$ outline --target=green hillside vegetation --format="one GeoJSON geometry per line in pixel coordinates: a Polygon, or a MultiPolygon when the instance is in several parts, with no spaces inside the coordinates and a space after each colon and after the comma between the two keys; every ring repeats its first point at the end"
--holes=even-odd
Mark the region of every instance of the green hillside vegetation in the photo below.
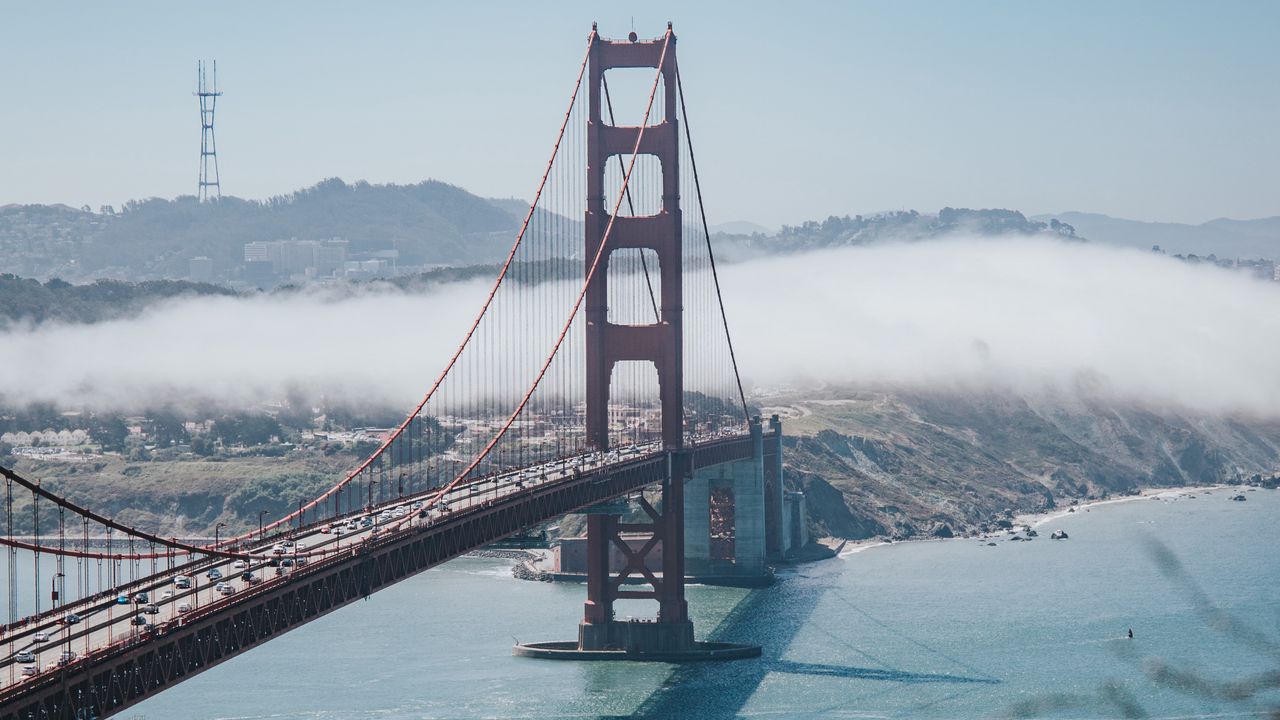
{"type": "MultiPolygon", "coordinates": [[[[176,298],[207,296],[235,297],[241,295],[234,290],[218,285],[177,280],[159,280],[134,283],[114,280],[103,280],[77,285],[56,278],[43,282],[10,274],[0,274],[0,329],[22,323],[37,325],[48,322],[91,323],[131,317],[156,304],[176,298]]],[[[339,297],[344,293],[356,294],[372,287],[395,288],[408,293],[424,292],[444,284],[477,280],[492,282],[502,267],[496,263],[443,267],[384,280],[354,281],[327,287],[329,297],[339,297]]],[[[543,282],[565,279],[581,279],[582,262],[566,258],[538,263],[513,263],[509,276],[515,282],[531,277],[543,282]]],[[[304,291],[303,287],[287,285],[271,290],[270,295],[285,295],[304,291]]]]}
{"type": "Polygon", "coordinates": [[[131,283],[107,280],[77,286],[55,278],[44,283],[10,274],[0,274],[0,328],[13,323],[25,322],[35,324],[52,321],[92,323],[134,315],[151,304],[176,297],[193,296],[228,296],[236,294],[228,289],[210,284],[165,280],[131,283]]]}

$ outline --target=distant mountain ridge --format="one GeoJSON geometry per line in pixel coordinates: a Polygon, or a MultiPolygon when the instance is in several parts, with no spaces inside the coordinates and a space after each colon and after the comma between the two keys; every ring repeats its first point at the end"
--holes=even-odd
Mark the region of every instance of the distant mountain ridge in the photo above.
{"type": "MultiPolygon", "coordinates": [[[[1051,216],[1075,226],[1079,233],[1098,243],[1143,249],[1157,245],[1170,254],[1196,254],[1202,256],[1213,254],[1225,258],[1280,258],[1280,216],[1248,220],[1218,219],[1197,225],[1175,223],[1135,221],[1098,214],[1072,211],[1051,216]]],[[[1050,216],[1033,216],[1032,220],[1045,219],[1050,216]]]]}
{"type": "Polygon", "coordinates": [[[256,241],[341,238],[348,241],[351,254],[395,251],[401,264],[414,266],[455,265],[491,262],[507,249],[519,219],[505,207],[447,183],[431,180],[412,185],[375,185],[332,178],[293,193],[258,202],[227,196],[214,203],[199,203],[191,195],[169,200],[154,198],[126,203],[118,213],[106,207],[100,212],[55,205],[8,205],[0,208],[0,271],[36,278],[59,277],[76,282],[108,277],[135,280],[186,278],[191,257],[210,257],[218,276],[244,262],[244,244],[256,241]]]}
{"type": "MultiPolygon", "coordinates": [[[[331,178],[296,192],[256,202],[228,196],[215,203],[198,203],[193,196],[130,201],[117,212],[106,206],[98,212],[61,205],[0,205],[0,273],[43,280],[57,277],[77,284],[102,279],[137,281],[193,279],[224,283],[238,279],[245,266],[245,245],[256,241],[345,239],[347,261],[391,257],[396,274],[429,271],[433,268],[484,265],[500,261],[529,210],[526,201],[515,198],[482,198],[449,183],[432,180],[410,185],[353,183],[331,178]],[[190,261],[197,257],[211,258],[211,270],[199,276],[190,261]]],[[[1280,217],[1244,221],[1223,219],[1197,225],[1140,222],[1081,212],[1027,217],[1017,210],[944,208],[933,215],[912,210],[850,216],[833,216],[776,230],[741,220],[711,226],[717,251],[727,262],[762,255],[894,241],[913,241],[953,235],[1053,237],[1148,249],[1157,244],[1170,253],[1216,254],[1224,258],[1280,258],[1280,217]]],[[[581,233],[581,218],[557,218],[558,233],[581,233]]]]}

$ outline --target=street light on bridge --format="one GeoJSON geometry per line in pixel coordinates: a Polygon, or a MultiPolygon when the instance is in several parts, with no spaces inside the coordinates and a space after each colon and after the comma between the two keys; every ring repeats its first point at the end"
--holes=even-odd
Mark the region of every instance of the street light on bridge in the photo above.
{"type": "Polygon", "coordinates": [[[265,515],[270,514],[268,510],[260,510],[259,515],[260,542],[265,539],[265,532],[264,528],[263,519],[265,515]]]}

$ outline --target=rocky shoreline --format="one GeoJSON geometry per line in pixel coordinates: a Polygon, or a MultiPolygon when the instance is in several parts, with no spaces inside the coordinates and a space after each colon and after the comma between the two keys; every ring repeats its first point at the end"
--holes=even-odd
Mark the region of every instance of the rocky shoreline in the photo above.
{"type": "Polygon", "coordinates": [[[988,525],[988,529],[947,537],[910,537],[899,539],[884,537],[846,541],[838,556],[844,558],[872,548],[907,542],[921,542],[954,539],[975,539],[989,546],[997,546],[996,540],[1011,542],[1023,542],[1039,539],[1069,540],[1069,535],[1059,529],[1044,535],[1043,527],[1059,519],[1078,512],[1088,512],[1094,508],[1107,505],[1154,499],[1194,498],[1203,495],[1234,501],[1242,487],[1249,491],[1264,489],[1280,489],[1277,483],[1256,483],[1199,485],[1171,488],[1149,488],[1116,497],[1101,498],[1047,511],[1014,514],[1007,510],[996,517],[1009,522],[988,525]]]}

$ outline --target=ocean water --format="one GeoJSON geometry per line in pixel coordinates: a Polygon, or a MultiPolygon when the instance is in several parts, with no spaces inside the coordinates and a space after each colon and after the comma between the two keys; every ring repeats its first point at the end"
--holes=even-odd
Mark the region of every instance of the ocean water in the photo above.
{"type": "MultiPolygon", "coordinates": [[[[692,587],[688,597],[699,636],[761,644],[763,658],[722,664],[598,663],[558,662],[516,658],[509,653],[514,641],[571,639],[581,612],[583,587],[516,581],[503,561],[456,560],[320,619],[123,712],[119,717],[152,720],[269,718],[291,720],[415,720],[429,718],[643,717],[648,718],[844,718],[1123,717],[1194,718],[1263,717],[1280,705],[1280,692],[1268,689],[1239,699],[1221,699],[1222,684],[1280,670],[1280,491],[1245,492],[1248,502],[1230,502],[1232,490],[1187,497],[1138,500],[1102,505],[1047,521],[1033,542],[954,540],[883,545],[784,572],[775,586],[762,590],[692,587]],[[1054,528],[1069,532],[1068,541],[1049,540],[1054,528]]],[[[620,614],[646,614],[643,603],[621,607],[620,614]]]]}

